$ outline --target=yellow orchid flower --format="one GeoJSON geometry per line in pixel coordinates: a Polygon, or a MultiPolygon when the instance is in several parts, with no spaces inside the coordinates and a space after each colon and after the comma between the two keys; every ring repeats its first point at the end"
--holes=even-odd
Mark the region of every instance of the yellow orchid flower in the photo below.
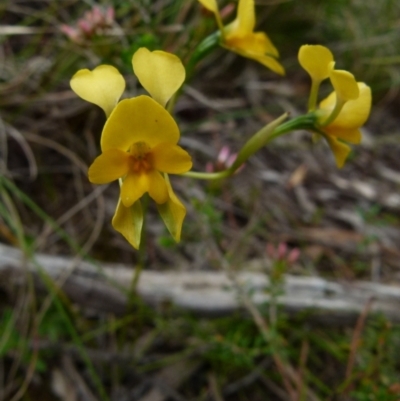
{"type": "Polygon", "coordinates": [[[113,110],[104,127],[101,139],[102,154],[97,157],[89,169],[88,175],[91,182],[97,184],[104,184],[122,178],[120,201],[113,222],[114,228],[123,234],[132,245],[137,248],[140,241],[140,232],[143,218],[140,205],[137,201],[147,192],[161,209],[161,215],[176,240],[180,238],[180,230],[185,212],[184,208],[173,192],[169,182],[161,173],[174,174],[183,174],[192,168],[191,158],[187,152],[177,145],[180,135],[178,127],[169,113],[154,100],[147,96],[140,96],[135,98],[122,100],[113,110]]]}
{"type": "Polygon", "coordinates": [[[357,144],[361,142],[361,134],[359,129],[366,121],[370,113],[372,99],[370,88],[363,83],[357,82],[353,74],[347,71],[334,69],[335,64],[333,56],[329,49],[320,45],[302,45],[298,54],[299,62],[311,77],[312,82],[309,103],[309,111],[315,111],[319,87],[322,81],[329,78],[333,87],[334,91],[320,103],[320,107],[316,112],[318,119],[316,130],[326,138],[334,154],[337,166],[342,167],[350,151],[350,147],[342,141],[357,144]]]}
{"type": "MultiPolygon", "coordinates": [[[[134,54],[132,60],[132,64],[134,72],[142,86],[147,90],[154,99],[164,107],[168,101],[180,87],[185,79],[185,69],[180,59],[176,56],[170,53],[162,51],[155,51],[151,52],[145,48],[140,48],[134,54]]],[[[85,69],[79,70],[72,78],[70,82],[71,88],[78,96],[87,101],[96,104],[104,110],[108,118],[118,102],[125,88],[125,81],[123,77],[115,67],[108,65],[100,65],[92,71],[85,69]]]]}
{"type": "Polygon", "coordinates": [[[222,23],[221,18],[216,0],[198,0],[201,4],[215,15],[221,34],[221,45],[226,48],[240,55],[254,60],[262,64],[273,71],[284,76],[284,69],[280,63],[276,60],[279,56],[278,51],[269,38],[264,32],[254,32],[255,24],[255,9],[254,0],[239,0],[237,15],[234,21],[224,27],[222,23]]]}
{"type": "Polygon", "coordinates": [[[150,93],[154,100],[145,96],[118,102],[125,88],[125,80],[115,67],[101,64],[92,71],[86,69],[78,71],[72,78],[70,84],[73,91],[82,98],[101,107],[104,111],[108,119],[103,131],[101,141],[102,153],[94,162],[89,170],[89,180],[94,183],[105,183],[122,178],[121,195],[112,223],[114,228],[122,234],[135,248],[139,248],[143,221],[143,213],[139,199],[146,191],[156,201],[159,212],[167,227],[176,241],[180,241],[181,229],[186,210],[173,191],[167,173],[180,174],[189,171],[192,165],[190,155],[177,145],[179,138],[179,129],[170,114],[163,108],[185,80],[185,70],[180,59],[174,55],[163,51],[150,51],[142,47],[133,55],[132,62],[133,70],[142,86],[150,93]]]}
{"type": "Polygon", "coordinates": [[[358,82],[357,87],[358,97],[349,100],[343,105],[335,118],[331,121],[329,121],[338,103],[338,96],[339,90],[333,92],[321,102],[319,108],[316,113],[320,122],[319,130],[327,140],[335,157],[336,163],[339,168],[343,167],[345,161],[351,149],[347,144],[340,141],[358,144],[361,140],[361,133],[359,128],[364,125],[370,113],[372,99],[371,90],[365,83],[358,82]]]}

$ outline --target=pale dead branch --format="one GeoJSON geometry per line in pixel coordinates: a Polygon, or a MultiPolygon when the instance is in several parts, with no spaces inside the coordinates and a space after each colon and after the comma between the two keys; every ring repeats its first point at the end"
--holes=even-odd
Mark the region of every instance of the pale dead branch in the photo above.
{"type": "MultiPolygon", "coordinates": [[[[319,277],[310,277],[286,275],[282,294],[278,298],[278,304],[291,313],[308,312],[310,317],[330,323],[347,322],[354,322],[364,309],[367,302],[372,299],[371,314],[378,312],[383,314],[392,321],[400,322],[400,286],[358,281],[352,282],[339,282],[329,281],[319,277]]],[[[168,303],[184,310],[209,316],[227,315],[243,308],[234,284],[224,272],[206,271],[183,272],[177,271],[162,272],[144,270],[138,285],[138,293],[146,303],[156,307],[168,303]]],[[[133,267],[115,264],[94,264],[80,261],[63,285],[63,289],[72,301],[82,306],[104,312],[123,313],[127,302],[127,293],[134,271],[133,267]]],[[[0,282],[6,289],[10,283],[20,283],[24,280],[23,254],[19,249],[0,244],[0,282]]],[[[260,305],[269,302],[269,281],[267,273],[259,272],[249,272],[244,270],[237,274],[236,280],[248,294],[254,304],[260,305]]],[[[71,263],[71,258],[66,257],[36,254],[33,261],[28,262],[28,267],[37,279],[37,287],[43,288],[38,273],[38,265],[55,280],[66,272],[71,263]]]]}

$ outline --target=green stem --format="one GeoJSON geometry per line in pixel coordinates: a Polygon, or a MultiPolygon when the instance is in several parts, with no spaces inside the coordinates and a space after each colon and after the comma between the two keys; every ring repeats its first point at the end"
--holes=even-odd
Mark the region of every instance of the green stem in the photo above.
{"type": "Polygon", "coordinates": [[[183,174],[182,175],[186,177],[205,180],[216,180],[218,179],[225,178],[233,174],[230,170],[231,169],[227,169],[222,171],[213,173],[207,173],[191,171],[188,172],[183,174]]]}
{"type": "Polygon", "coordinates": [[[312,79],[312,83],[310,93],[308,104],[308,111],[312,111],[316,109],[317,100],[318,96],[318,93],[321,82],[320,80],[316,80],[312,79]]]}
{"type": "Polygon", "coordinates": [[[310,130],[314,129],[316,118],[315,113],[311,112],[307,114],[297,117],[282,124],[277,127],[272,133],[270,137],[268,142],[284,134],[294,130],[303,129],[310,130]]]}
{"type": "Polygon", "coordinates": [[[332,112],[326,120],[321,124],[318,125],[321,127],[323,127],[327,126],[333,122],[337,117],[341,111],[346,101],[342,100],[344,99],[337,98],[335,106],[332,112]]]}
{"type": "Polygon", "coordinates": [[[255,134],[248,140],[239,153],[237,158],[233,165],[228,169],[217,172],[210,173],[190,171],[181,175],[186,177],[205,180],[216,180],[229,177],[234,174],[239,167],[251,156],[268,143],[280,136],[297,129],[307,129],[313,131],[315,130],[315,125],[316,117],[315,113],[308,113],[281,124],[271,130],[271,125],[272,124],[278,124],[286,118],[288,114],[285,114],[273,122],[264,127],[255,134]],[[246,148],[251,148],[250,152],[242,151],[246,148]],[[261,139],[261,144],[256,142],[261,139]]]}

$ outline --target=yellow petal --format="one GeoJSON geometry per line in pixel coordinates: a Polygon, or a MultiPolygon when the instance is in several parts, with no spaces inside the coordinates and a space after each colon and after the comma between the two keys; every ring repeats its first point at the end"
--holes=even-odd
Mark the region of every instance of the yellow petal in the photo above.
{"type": "Polygon", "coordinates": [[[239,52],[249,58],[252,55],[262,56],[266,55],[277,58],[279,55],[278,51],[269,38],[265,33],[261,32],[255,32],[243,36],[227,35],[224,45],[226,47],[233,51],[239,52]]]}
{"type": "MultiPolygon", "coordinates": [[[[346,102],[338,116],[326,129],[330,131],[338,130],[345,130],[356,129],[364,125],[370,113],[372,100],[371,89],[365,84],[360,82],[358,83],[359,95],[357,99],[346,102]]],[[[336,96],[335,92],[333,92],[320,103],[320,108],[324,113],[324,115],[328,115],[332,111],[336,101],[336,96]]]]}
{"type": "Polygon", "coordinates": [[[185,150],[180,147],[176,145],[166,144],[160,144],[155,147],[151,150],[152,156],[152,162],[153,166],[156,170],[170,174],[180,174],[184,173],[188,171],[192,168],[192,161],[190,156],[185,150]]]}
{"type": "Polygon", "coordinates": [[[124,79],[117,69],[108,65],[100,65],[92,71],[87,69],[79,70],[72,78],[70,82],[70,86],[75,93],[83,99],[97,105],[103,109],[107,117],[109,116],[114,108],[125,89],[125,83],[124,79]]]}
{"type": "Polygon", "coordinates": [[[358,144],[360,143],[362,139],[362,135],[359,129],[346,129],[337,128],[333,129],[327,129],[329,130],[324,129],[325,132],[332,135],[341,140],[354,144],[358,144]]]}
{"type": "Polygon", "coordinates": [[[132,206],[128,207],[128,208],[124,206],[120,199],[114,216],[112,220],[112,224],[114,229],[122,234],[125,238],[134,248],[139,249],[141,237],[141,233],[143,225],[143,213],[140,201],[135,202],[132,206]]]}
{"type": "Polygon", "coordinates": [[[314,81],[319,81],[319,82],[329,77],[331,70],[331,64],[334,60],[331,51],[327,48],[323,46],[319,45],[301,45],[298,55],[299,62],[303,69],[305,69],[314,81]]]}
{"type": "Polygon", "coordinates": [[[158,103],[164,106],[173,95],[181,86],[185,79],[185,69],[180,59],[173,54],[162,51],[155,51],[151,52],[146,48],[141,48],[133,54],[132,63],[134,72],[142,85],[158,103]]]}
{"type": "Polygon", "coordinates": [[[330,73],[330,79],[338,98],[344,101],[353,100],[358,98],[359,94],[359,90],[358,85],[355,79],[354,75],[347,71],[343,70],[332,70],[330,73]]]}
{"type": "Polygon", "coordinates": [[[237,12],[237,16],[235,20],[225,28],[226,33],[230,35],[241,36],[248,34],[252,32],[255,26],[255,11],[254,0],[239,0],[238,8],[237,12]]]}
{"type": "Polygon", "coordinates": [[[283,75],[285,72],[283,66],[274,58],[278,56],[278,52],[266,34],[260,32],[250,34],[243,37],[228,37],[223,46],[229,49],[244,57],[252,59],[262,64],[276,73],[283,75]]]}
{"type": "Polygon", "coordinates": [[[198,0],[206,9],[214,13],[218,13],[218,6],[216,0],[198,0]]]}
{"type": "Polygon", "coordinates": [[[161,204],[165,203],[168,199],[168,192],[166,183],[162,175],[156,170],[153,170],[148,172],[149,186],[149,192],[148,190],[150,196],[157,204],[161,204]]]}
{"type": "Polygon", "coordinates": [[[125,175],[128,171],[129,167],[128,162],[129,157],[127,153],[118,149],[109,149],[96,158],[90,167],[88,173],[89,181],[96,184],[105,184],[120,178],[125,175]]]}
{"type": "Polygon", "coordinates": [[[351,148],[346,144],[337,140],[336,138],[326,134],[325,138],[326,138],[333,153],[335,158],[336,163],[338,168],[342,168],[351,150],[351,148]]]}
{"type": "Polygon", "coordinates": [[[149,171],[140,173],[140,174],[130,171],[124,179],[121,189],[121,200],[125,207],[129,207],[147,192],[149,193],[150,197],[154,199],[156,203],[163,203],[167,201],[168,195],[166,184],[164,179],[158,171],[154,170],[149,171]]]}
{"type": "Polygon", "coordinates": [[[324,118],[328,117],[328,116],[333,110],[336,104],[336,95],[335,91],[333,91],[324,99],[320,102],[319,107],[318,113],[320,116],[319,120],[322,122],[324,118]]]}
{"type": "Polygon", "coordinates": [[[121,201],[126,208],[130,207],[148,191],[149,187],[149,182],[147,174],[138,174],[130,171],[126,176],[122,184],[121,189],[121,201]]]}
{"type": "Polygon", "coordinates": [[[247,57],[256,61],[260,63],[271,70],[272,71],[280,75],[284,75],[285,71],[282,65],[274,58],[266,56],[250,55],[247,56],[247,57]]]}
{"type": "Polygon", "coordinates": [[[170,233],[177,242],[181,241],[180,240],[183,221],[186,214],[186,209],[179,199],[176,196],[172,189],[168,176],[166,176],[166,183],[167,185],[169,198],[166,202],[162,204],[158,204],[157,207],[161,217],[170,233]]]}
{"type": "Polygon", "coordinates": [[[155,101],[147,96],[140,96],[135,98],[123,100],[116,106],[113,112],[105,124],[101,138],[101,146],[103,151],[114,148],[126,151],[134,142],[144,142],[153,147],[160,143],[166,143],[177,144],[180,135],[178,127],[175,121],[167,111],[155,101]]]}
{"type": "Polygon", "coordinates": [[[238,28],[239,32],[247,33],[248,32],[252,32],[255,26],[255,9],[254,0],[239,0],[237,15],[238,24],[238,28]]]}

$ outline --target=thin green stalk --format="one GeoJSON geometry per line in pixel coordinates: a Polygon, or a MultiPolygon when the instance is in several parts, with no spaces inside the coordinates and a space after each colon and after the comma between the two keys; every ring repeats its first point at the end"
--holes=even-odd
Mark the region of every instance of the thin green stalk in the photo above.
{"type": "Polygon", "coordinates": [[[204,180],[215,180],[228,177],[233,173],[229,170],[231,169],[227,169],[222,171],[213,173],[207,173],[191,171],[187,172],[181,175],[190,178],[192,178],[204,180]]]}
{"type": "Polygon", "coordinates": [[[287,116],[286,113],[271,123],[264,127],[255,134],[247,141],[239,152],[236,160],[230,168],[217,172],[210,173],[190,171],[181,175],[186,177],[204,180],[216,180],[229,177],[234,174],[239,167],[250,157],[259,150],[259,149],[278,137],[297,129],[307,129],[315,131],[315,122],[316,118],[315,113],[311,113],[298,117],[284,123],[280,124],[287,116]]]}
{"type": "Polygon", "coordinates": [[[337,98],[335,106],[332,112],[326,120],[321,124],[319,125],[322,127],[328,126],[330,124],[335,120],[341,111],[346,101],[342,100],[344,99],[337,98]]]}
{"type": "Polygon", "coordinates": [[[116,320],[115,320],[111,323],[107,323],[91,331],[81,335],[81,338],[82,342],[87,342],[92,340],[97,337],[110,331],[115,331],[118,329],[125,327],[133,321],[136,319],[131,315],[128,315],[116,320]]]}
{"type": "Polygon", "coordinates": [[[308,111],[312,111],[316,109],[317,102],[318,98],[318,93],[321,82],[322,81],[318,80],[312,79],[312,81],[309,99],[308,102],[308,111]]]}

